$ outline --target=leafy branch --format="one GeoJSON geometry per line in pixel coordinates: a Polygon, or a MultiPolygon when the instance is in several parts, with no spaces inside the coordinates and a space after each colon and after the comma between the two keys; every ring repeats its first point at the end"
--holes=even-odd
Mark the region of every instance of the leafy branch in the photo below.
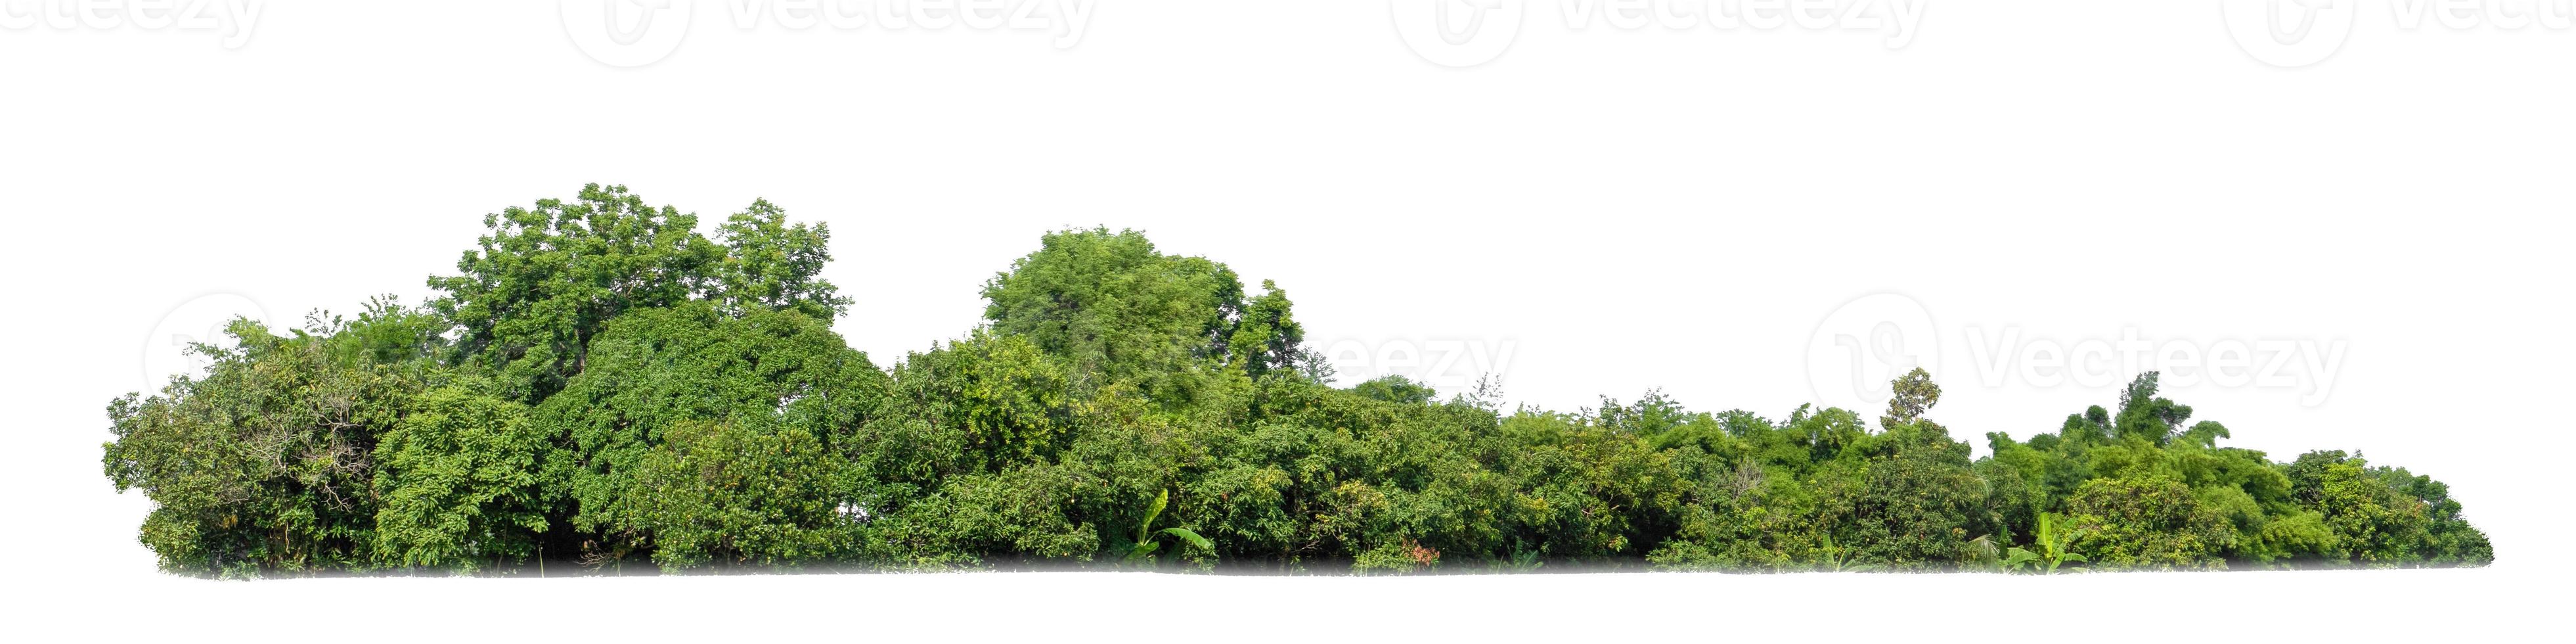
{"type": "Polygon", "coordinates": [[[1214,546],[1212,541],[1187,528],[1173,527],[1157,531],[1152,529],[1153,524],[1167,507],[1169,490],[1161,491],[1148,507],[1142,520],[1139,524],[1137,533],[1124,558],[1126,562],[1135,563],[1151,561],[1163,544],[1156,535],[1169,536],[1201,549],[1212,551],[1214,546]]]}
{"type": "Polygon", "coordinates": [[[2002,564],[2003,569],[2026,571],[2036,574],[2054,574],[2063,563],[2080,563],[2088,561],[2084,556],[2067,550],[2073,534],[2058,531],[2055,526],[2058,515],[2044,512],[2039,515],[2035,546],[2041,548],[2038,553],[2018,547],[2009,548],[2002,564]]]}

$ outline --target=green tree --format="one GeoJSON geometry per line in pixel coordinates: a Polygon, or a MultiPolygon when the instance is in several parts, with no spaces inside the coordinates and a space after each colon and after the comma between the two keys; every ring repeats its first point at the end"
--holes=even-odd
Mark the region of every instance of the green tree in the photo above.
{"type": "Polygon", "coordinates": [[[569,504],[552,510],[572,528],[591,535],[593,555],[617,557],[647,553],[655,541],[618,528],[643,525],[624,515],[620,497],[637,488],[632,476],[668,439],[667,433],[689,423],[725,425],[734,431],[801,432],[846,459],[864,447],[853,438],[884,398],[888,376],[819,321],[792,310],[755,312],[740,318],[728,318],[702,303],[673,308],[636,311],[615,319],[591,348],[591,365],[535,410],[536,419],[556,441],[546,460],[547,476],[562,483],[569,504]]]}
{"type": "Polygon", "coordinates": [[[675,571],[709,564],[774,566],[833,560],[853,546],[859,518],[846,493],[847,460],[837,457],[814,433],[802,427],[781,424],[772,416],[753,415],[726,422],[684,421],[670,427],[664,441],[643,453],[623,481],[625,488],[606,502],[614,506],[609,526],[632,543],[650,548],[652,560],[666,570],[675,571]]]}
{"type": "Polygon", "coordinates": [[[522,562],[539,555],[540,538],[548,529],[538,461],[548,446],[548,435],[531,420],[525,405],[476,391],[468,385],[449,384],[424,391],[411,402],[411,412],[399,421],[375,449],[374,494],[382,503],[375,517],[377,558],[384,564],[405,567],[442,567],[467,572],[490,565],[522,562]]]}
{"type": "Polygon", "coordinates": [[[1271,280],[1263,280],[1262,294],[1247,301],[1239,318],[1226,331],[1226,355],[1231,365],[1256,378],[1274,374],[1299,375],[1300,362],[1306,359],[1303,327],[1294,319],[1291,301],[1271,280]]]}
{"type": "Polygon", "coordinates": [[[879,480],[919,492],[935,488],[940,478],[971,472],[995,472],[1010,465],[1048,460],[1070,445],[1074,432],[1075,397],[1069,368],[1021,336],[1001,336],[980,332],[925,353],[912,354],[895,368],[886,410],[867,425],[862,441],[874,447],[856,457],[879,480]]]}
{"type": "Polygon", "coordinates": [[[1429,386],[1412,381],[1400,375],[1387,375],[1352,386],[1351,391],[1359,395],[1375,400],[1404,404],[1429,404],[1437,398],[1437,392],[1429,386]]]}
{"type": "Polygon", "coordinates": [[[321,328],[281,338],[255,322],[238,319],[226,328],[234,347],[199,344],[192,349],[213,361],[204,378],[177,377],[155,397],[122,396],[108,406],[113,440],[103,445],[103,470],[119,491],[142,490],[155,503],[140,536],[168,571],[205,575],[238,576],[364,567],[372,562],[377,501],[369,491],[375,464],[370,458],[380,437],[401,419],[417,383],[380,366],[337,359],[321,328]]]}
{"type": "Polygon", "coordinates": [[[1496,378],[1449,396],[1395,375],[1337,389],[1282,289],[1268,281],[1253,295],[1223,263],[1161,253],[1138,232],[1061,230],[983,285],[985,324],[882,370],[830,329],[852,303],[823,278],[831,232],[760,200],[702,234],[695,217],[595,184],[573,199],[500,212],[425,309],[374,297],[351,319],[317,313],[288,337],[240,321],[206,373],[112,402],[101,466],[119,490],[141,490],[155,505],[139,535],[169,571],[238,577],[367,570],[506,571],[551,556],[612,568],[648,560],[665,571],[853,565],[899,569],[1111,567],[1149,559],[1282,572],[1391,573],[1645,567],[1710,570],[2050,570],[2078,561],[2101,569],[2484,565],[2495,555],[2447,484],[2340,452],[2312,452],[2283,464],[2258,451],[2220,446],[2234,431],[2160,395],[2158,373],[2140,374],[2109,409],[2095,405],[2024,441],[1990,430],[1984,459],[1930,417],[1943,389],[1921,368],[1891,382],[1892,401],[1873,427],[1858,410],[1802,406],[1776,421],[1746,411],[1701,412],[1658,390],[1569,412],[1503,406],[1496,378]]]}
{"type": "Polygon", "coordinates": [[[1068,358],[1081,374],[1098,374],[1114,380],[1140,380],[1150,394],[1176,393],[1198,358],[1222,358],[1229,329],[1243,305],[1243,287],[1232,270],[1204,258],[1163,255],[1140,232],[1094,229],[1061,231],[1044,236],[1041,249],[1014,262],[1010,271],[997,274],[985,285],[986,318],[997,333],[1025,337],[1049,353],[1068,358]]]}
{"type": "Polygon", "coordinates": [[[430,277],[429,286],[445,294],[431,305],[462,329],[453,360],[480,364],[502,373],[516,396],[533,404],[559,390],[588,364],[590,345],[617,317],[629,311],[667,308],[693,301],[714,301],[729,315],[745,315],[756,310],[791,310],[821,320],[843,313],[848,302],[819,277],[829,235],[823,226],[785,225],[783,211],[762,200],[720,227],[721,243],[696,232],[698,218],[669,206],[653,207],[624,187],[590,184],[571,200],[541,199],[532,208],[512,208],[484,217],[488,231],[457,263],[458,275],[430,277]]]}
{"type": "Polygon", "coordinates": [[[2087,554],[2096,566],[2123,568],[2187,568],[2224,567],[2221,554],[2232,546],[2235,534],[2224,518],[2204,507],[2183,482],[2168,477],[2099,479],[2085,483],[2068,502],[2076,537],[2071,547],[2087,554]]]}
{"type": "Polygon", "coordinates": [[[2119,404],[2119,410],[2112,426],[2115,435],[2124,438],[2137,438],[2161,445],[2176,437],[2182,425],[2192,414],[2192,408],[2155,395],[2159,387],[2159,373],[2151,371],[2140,374],[2124,389],[2119,404]]]}
{"type": "Polygon", "coordinates": [[[985,317],[996,334],[1023,337],[1070,364],[1081,388],[1127,383],[1150,399],[1168,405],[1187,405],[1217,385],[1212,371],[1223,369],[1256,377],[1277,374],[1316,378],[1326,372],[1319,356],[1303,346],[1304,329],[1295,319],[1285,292],[1266,280],[1263,294],[1249,299],[1234,270],[1205,258],[1163,255],[1140,232],[1070,229],[1044,235],[1041,249],[1014,262],[1010,270],[996,274],[984,287],[985,317]]]}
{"type": "Polygon", "coordinates": [[[1924,369],[1917,367],[1892,382],[1892,394],[1888,409],[1882,422],[1883,427],[1916,420],[1937,403],[1941,394],[1941,388],[1924,369]]]}
{"type": "MultiPolygon", "coordinates": [[[[2362,457],[2338,451],[2307,452],[2284,468],[2299,508],[2316,512],[2335,538],[2335,548],[2349,556],[2351,562],[2369,565],[2404,565],[2443,557],[2443,546],[2434,539],[2432,505],[2409,493],[2416,484],[2411,477],[2374,473],[2362,457]],[[2391,482],[2405,485],[2407,489],[2391,486],[2391,482]]],[[[2472,545],[2464,560],[2474,561],[2484,556],[2472,545]]],[[[2476,535],[2472,542],[2482,544],[2484,535],[2476,535]]]]}
{"type": "Polygon", "coordinates": [[[837,287],[819,276],[832,257],[828,249],[830,234],[828,224],[788,224],[784,210],[764,200],[757,200],[744,211],[733,215],[718,228],[717,242],[726,250],[720,265],[712,268],[713,283],[708,286],[709,297],[721,303],[723,310],[736,317],[764,310],[792,310],[814,319],[829,320],[845,312],[851,300],[838,295],[837,287]]]}

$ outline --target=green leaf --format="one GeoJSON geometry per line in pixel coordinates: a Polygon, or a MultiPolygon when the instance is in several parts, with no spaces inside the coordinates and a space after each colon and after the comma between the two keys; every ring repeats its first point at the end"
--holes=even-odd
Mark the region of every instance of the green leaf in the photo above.
{"type": "Polygon", "coordinates": [[[1150,540],[1151,532],[1151,526],[1167,506],[1168,498],[1168,489],[1160,492],[1148,508],[1143,519],[1140,523],[1136,541],[1143,542],[1150,540]]]}
{"type": "Polygon", "coordinates": [[[1126,558],[1131,561],[1144,559],[1152,556],[1159,548],[1161,544],[1158,542],[1144,542],[1136,545],[1130,552],[1126,558]]]}
{"type": "Polygon", "coordinates": [[[2000,565],[2006,568],[2011,568],[2025,565],[2040,560],[2040,555],[2018,547],[2012,547],[2007,550],[2007,556],[2000,565]]]}
{"type": "Polygon", "coordinates": [[[1188,529],[1175,527],[1162,530],[1161,533],[1172,535],[1202,549],[1213,550],[1214,546],[1212,541],[1188,529]]]}

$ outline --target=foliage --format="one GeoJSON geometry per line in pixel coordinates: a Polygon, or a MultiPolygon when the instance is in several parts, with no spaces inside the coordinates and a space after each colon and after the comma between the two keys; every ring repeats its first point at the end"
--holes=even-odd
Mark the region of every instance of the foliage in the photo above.
{"type": "Polygon", "coordinates": [[[1042,237],[1040,250],[1014,262],[1011,270],[997,274],[984,286],[985,316],[995,333],[1026,338],[1040,349],[1069,361],[1080,386],[1087,389],[1117,383],[1128,384],[1151,400],[1169,404],[1193,403],[1219,384],[1212,372],[1299,375],[1297,368],[1305,358],[1302,326],[1295,321],[1286,293],[1265,280],[1263,293],[1247,300],[1244,286],[1229,267],[1203,258],[1163,255],[1140,232],[1097,229],[1054,232],[1042,237]]]}
{"type": "MultiPolygon", "coordinates": [[[[861,448],[851,436],[884,397],[887,376],[820,323],[794,311],[756,311],[739,318],[724,317],[705,304],[633,312],[614,321],[593,345],[591,366],[535,409],[538,421],[558,432],[546,465],[551,480],[560,481],[558,503],[568,501],[569,526],[584,534],[582,551],[616,559],[651,549],[649,527],[661,520],[638,520],[624,515],[636,505],[622,501],[639,486],[636,472],[651,465],[672,466],[671,433],[691,423],[730,424],[737,430],[754,429],[801,433],[819,449],[844,454],[861,448]]],[[[810,490],[782,491],[777,498],[805,500],[810,490]]]]}
{"type": "Polygon", "coordinates": [[[2016,547],[2008,548],[2006,556],[2000,563],[2000,567],[2009,571],[2024,571],[2039,574],[2054,574],[2064,563],[2082,563],[2089,560],[2083,555],[2070,551],[2069,546],[2073,535],[2057,529],[2058,516],[2053,513],[2041,513],[2037,516],[2033,544],[2037,551],[2016,547]]]}
{"type": "Polygon", "coordinates": [[[2076,535],[2071,547],[2087,554],[2097,567],[2195,568],[2224,566],[2220,554],[2232,545],[2235,534],[2218,514],[2203,508],[2186,484],[2171,478],[2116,478],[2087,481],[2067,503],[2076,535]]]}
{"type": "Polygon", "coordinates": [[[1173,527],[1152,531],[1153,523],[1167,507],[1169,495],[1166,491],[1158,494],[1144,513],[1144,518],[1138,525],[1137,532],[1127,549],[1125,560],[1131,563],[1150,561],[1165,543],[1155,538],[1159,536],[1169,536],[1189,546],[1204,551],[1213,549],[1213,542],[1187,528],[1173,527]]]}
{"type": "Polygon", "coordinates": [[[1255,294],[1222,262],[1162,253],[1140,233],[1097,228],[1056,231],[983,285],[984,324],[881,368],[830,329],[853,305],[824,279],[830,233],[762,200],[702,232],[696,216],[649,204],[622,188],[590,185],[573,197],[500,212],[423,308],[376,296],[349,319],[320,314],[288,337],[239,321],[207,371],[112,401],[102,463],[110,482],[154,501],[139,537],[173,573],[237,577],[377,570],[519,574],[552,564],[635,572],[846,566],[885,569],[1040,569],[1184,563],[1189,570],[1381,573],[1649,568],[1736,571],[2172,569],[2485,565],[2495,554],[2445,483],[2338,451],[2309,452],[2288,463],[2222,444],[2233,431],[2162,395],[2157,373],[2025,440],[1987,431],[1983,458],[1933,418],[1943,390],[1926,369],[1896,378],[1884,413],[1802,406],[1782,416],[1693,409],[1658,391],[1572,411],[1502,406],[1498,379],[1450,395],[1394,375],[1337,388],[1280,285],[1266,279],[1255,294]]]}
{"type": "Polygon", "coordinates": [[[612,528],[636,545],[651,547],[651,559],[668,571],[707,565],[775,565],[832,560],[853,541],[856,518],[846,511],[841,477],[848,462],[833,455],[813,433],[794,425],[776,426],[768,417],[754,416],[730,422],[684,421],[671,428],[663,441],[642,455],[621,492],[609,501],[615,508],[612,528]]]}
{"type": "Polygon", "coordinates": [[[406,567],[445,567],[467,572],[491,563],[523,560],[534,555],[548,524],[543,512],[538,463],[548,443],[523,404],[477,392],[465,385],[449,384],[425,391],[414,400],[412,410],[385,435],[376,450],[378,469],[372,485],[382,504],[375,517],[377,557],[383,564],[406,567]]]}
{"type": "Polygon", "coordinates": [[[709,301],[736,315],[754,309],[792,310],[820,320],[840,314],[847,307],[833,286],[818,279],[829,231],[821,226],[786,226],[783,212],[762,200],[721,227],[722,244],[696,232],[697,218],[666,206],[654,208],[622,186],[586,185],[573,200],[542,199],[531,208],[512,208],[484,217],[489,232],[457,264],[460,275],[431,277],[428,286],[446,293],[431,305],[455,324],[461,336],[449,360],[498,370],[520,398],[532,403],[554,393],[587,366],[590,343],[624,312],[675,307],[691,301],[709,301]]]}
{"type": "Polygon", "coordinates": [[[401,420],[419,384],[379,365],[339,360],[324,336],[298,331],[293,338],[276,336],[260,325],[243,319],[227,327],[234,347],[195,346],[212,364],[202,379],[177,378],[154,397],[122,396],[108,406],[114,440],[105,445],[104,471],[119,490],[142,489],[156,505],[142,527],[141,540],[158,555],[163,569],[194,574],[240,576],[368,566],[374,560],[377,502],[370,489],[377,465],[373,453],[380,437],[401,420]]]}

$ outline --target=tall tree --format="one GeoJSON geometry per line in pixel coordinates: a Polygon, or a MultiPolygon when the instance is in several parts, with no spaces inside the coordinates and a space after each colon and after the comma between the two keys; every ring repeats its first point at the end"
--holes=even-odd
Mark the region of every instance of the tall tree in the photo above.
{"type": "Polygon", "coordinates": [[[1043,236],[1040,250],[1014,261],[1010,270],[996,274],[984,287],[985,317],[996,333],[1025,337],[1041,349],[1068,361],[1082,387],[1126,382],[1156,401],[1178,405],[1199,394],[1213,369],[1227,366],[1252,376],[1293,372],[1304,366],[1303,327],[1295,321],[1289,299],[1274,283],[1264,282],[1265,293],[1249,301],[1234,270],[1205,258],[1165,255],[1140,233],[1096,228],[1064,230],[1043,236]]]}
{"type": "Polygon", "coordinates": [[[1882,426],[1891,426],[1916,420],[1939,401],[1942,390],[1925,369],[1917,367],[1892,382],[1892,394],[1887,411],[1882,420],[1882,426]]]}
{"type": "Polygon", "coordinates": [[[541,199],[531,208],[513,207],[484,218],[489,232],[457,262],[460,275],[431,277],[429,286],[446,294],[431,304],[464,329],[456,360],[475,362],[504,374],[518,398],[532,403],[552,394],[587,364],[590,343],[614,318],[628,310],[669,307],[695,298],[705,288],[709,269],[722,260],[723,250],[694,231],[698,219],[668,206],[654,208],[624,187],[590,184],[571,200],[541,199]]]}
{"type": "Polygon", "coordinates": [[[828,249],[830,234],[828,224],[788,224],[785,211],[765,200],[757,200],[743,212],[735,214],[719,227],[717,240],[726,250],[721,265],[715,268],[709,296],[721,303],[721,309],[737,316],[760,310],[794,310],[814,319],[829,320],[844,313],[851,300],[838,295],[837,287],[819,277],[825,265],[833,258],[828,249]]]}
{"type": "Polygon", "coordinates": [[[2162,446],[2179,435],[2179,430],[2193,413],[2192,408],[2158,396],[2159,372],[2149,371],[2139,375],[2123,390],[2113,427],[2115,435],[2124,438],[2137,438],[2162,446]]]}
{"type": "Polygon", "coordinates": [[[786,225],[784,212],[764,199],[719,227],[721,243],[697,232],[698,218],[669,206],[653,207],[624,187],[590,184],[571,200],[541,199],[531,208],[510,208],[484,218],[488,231],[458,262],[459,275],[430,277],[429,286],[445,294],[431,305],[463,329],[452,361],[477,363],[502,374],[513,395],[533,404],[556,392],[587,365],[591,342],[618,316],[633,310],[668,308],[690,301],[714,301],[725,314],[739,316],[762,310],[794,310],[817,319],[829,319],[845,311],[848,301],[818,275],[829,258],[825,226],[786,225]]]}

